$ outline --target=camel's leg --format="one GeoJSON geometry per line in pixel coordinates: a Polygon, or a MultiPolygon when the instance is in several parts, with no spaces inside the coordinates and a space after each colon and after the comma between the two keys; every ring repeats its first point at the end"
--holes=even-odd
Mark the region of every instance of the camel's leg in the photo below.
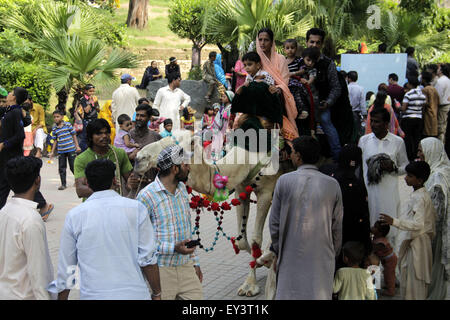
{"type": "Polygon", "coordinates": [[[247,296],[249,297],[254,296],[260,293],[260,289],[256,281],[256,270],[255,268],[251,268],[247,277],[244,283],[238,290],[238,295],[241,296],[247,296]]]}
{"type": "Polygon", "coordinates": [[[266,189],[257,191],[257,211],[255,219],[255,225],[251,242],[252,246],[256,243],[260,249],[263,239],[263,231],[267,215],[271,204],[273,193],[271,188],[266,189]]]}
{"type": "MultiPolygon", "coordinates": [[[[238,241],[236,239],[235,244],[239,250],[245,250],[249,253],[251,253],[250,247],[248,243],[247,236],[247,225],[249,213],[249,200],[244,201],[240,200],[242,204],[236,207],[237,215],[237,228],[238,236],[242,234],[242,238],[238,241]]],[[[235,190],[235,195],[239,195],[240,193],[245,192],[245,188],[241,186],[237,186],[235,190]]]]}

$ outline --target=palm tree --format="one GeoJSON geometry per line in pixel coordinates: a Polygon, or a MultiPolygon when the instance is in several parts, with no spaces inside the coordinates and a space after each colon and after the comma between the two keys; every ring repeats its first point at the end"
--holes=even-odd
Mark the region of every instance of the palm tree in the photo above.
{"type": "Polygon", "coordinates": [[[407,47],[412,46],[416,48],[416,57],[420,63],[431,60],[441,55],[450,50],[450,32],[447,30],[431,33],[427,32],[426,27],[421,23],[420,14],[407,12],[403,10],[395,12],[384,12],[382,15],[382,29],[377,32],[379,39],[386,43],[388,47],[388,51],[395,52],[404,52],[407,47]]]}
{"type": "MultiPolygon", "coordinates": [[[[218,0],[216,4],[210,8],[205,17],[204,28],[204,32],[215,35],[221,35],[231,43],[236,44],[241,52],[246,51],[250,44],[256,37],[258,30],[263,27],[267,27],[273,30],[276,41],[281,41],[291,37],[296,37],[303,36],[307,29],[313,26],[311,16],[306,14],[299,20],[300,8],[297,0],[285,0],[278,2],[271,0],[218,0]]],[[[313,1],[307,0],[308,4],[312,5],[313,1]]]]}
{"type": "Polygon", "coordinates": [[[109,50],[96,36],[97,25],[91,10],[82,3],[75,0],[71,0],[66,3],[49,1],[45,6],[41,4],[32,4],[23,11],[14,13],[6,22],[9,27],[14,29],[27,38],[36,46],[38,54],[44,62],[44,74],[49,80],[57,92],[61,90],[78,92],[80,88],[89,82],[102,86],[110,84],[114,77],[114,71],[119,68],[131,68],[137,65],[136,57],[130,53],[119,49],[109,50]]]}

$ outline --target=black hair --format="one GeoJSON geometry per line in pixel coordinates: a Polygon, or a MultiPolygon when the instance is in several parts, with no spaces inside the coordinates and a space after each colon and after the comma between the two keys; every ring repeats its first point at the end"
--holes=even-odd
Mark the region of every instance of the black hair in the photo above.
{"type": "Polygon", "coordinates": [[[289,43],[291,43],[295,44],[296,49],[298,46],[298,44],[296,40],[294,39],[286,39],[288,40],[284,41],[283,46],[284,46],[289,43]]]}
{"type": "Polygon", "coordinates": [[[57,114],[62,116],[63,117],[65,115],[64,112],[58,109],[57,109],[52,113],[53,115],[57,114]]]}
{"type": "Polygon", "coordinates": [[[358,79],[358,75],[357,71],[351,71],[347,73],[347,77],[354,82],[356,82],[358,79]]]}
{"type": "Polygon", "coordinates": [[[374,92],[370,91],[369,90],[366,94],[366,100],[370,100],[371,96],[374,95],[374,92]]]}
{"type": "Polygon", "coordinates": [[[445,76],[450,77],[450,65],[448,64],[444,64],[444,63],[440,65],[441,71],[445,76]]]}
{"type": "Polygon", "coordinates": [[[347,72],[344,70],[340,70],[339,72],[345,80],[346,76],[347,78],[347,72]]]}
{"type": "Polygon", "coordinates": [[[42,160],[31,156],[26,157],[22,156],[19,156],[9,160],[6,164],[6,168],[0,168],[6,171],[6,178],[9,185],[15,194],[20,194],[28,191],[33,185],[36,180],[40,174],[40,170],[42,166],[42,160]]]}
{"type": "Polygon", "coordinates": [[[386,91],[382,90],[381,90],[377,92],[376,97],[374,103],[374,109],[379,108],[384,108],[385,103],[387,96],[387,95],[386,91]]]}
{"type": "Polygon", "coordinates": [[[24,102],[22,105],[22,109],[26,111],[26,112],[30,112],[30,111],[32,108],[32,104],[28,102],[24,102]]]}
{"type": "Polygon", "coordinates": [[[173,123],[172,119],[166,119],[163,121],[163,125],[165,128],[166,125],[173,124],[173,123]]]}
{"type": "Polygon", "coordinates": [[[438,65],[436,64],[429,64],[425,66],[425,70],[426,69],[432,70],[432,73],[436,74],[438,69],[438,65]]]}
{"type": "Polygon", "coordinates": [[[390,121],[390,114],[384,107],[382,108],[373,108],[373,109],[370,113],[371,118],[375,117],[373,116],[381,115],[382,121],[385,123],[389,123],[390,121]]]}
{"type": "Polygon", "coordinates": [[[411,76],[409,77],[408,78],[408,82],[411,86],[415,88],[419,85],[419,81],[417,77],[411,76]]]}
{"type": "Polygon", "coordinates": [[[324,30],[317,28],[311,28],[311,29],[307,31],[306,37],[306,41],[308,41],[311,35],[317,35],[321,37],[321,41],[323,42],[325,38],[326,34],[324,30]]]}
{"type": "Polygon", "coordinates": [[[347,258],[350,265],[360,265],[360,264],[364,258],[365,254],[365,247],[363,243],[354,241],[349,241],[344,244],[342,248],[343,256],[347,258]]]}
{"type": "Polygon", "coordinates": [[[186,120],[190,118],[189,115],[188,109],[187,107],[183,108],[182,113],[182,114],[185,119],[186,120]]]}
{"type": "Polygon", "coordinates": [[[145,97],[143,97],[138,100],[138,105],[143,104],[143,103],[145,100],[148,104],[149,102],[149,100],[145,97]]]}
{"type": "Polygon", "coordinates": [[[343,169],[347,169],[352,168],[354,169],[359,166],[362,162],[362,150],[357,145],[353,144],[348,144],[343,146],[339,155],[338,164],[339,168],[343,169]],[[354,160],[355,164],[353,167],[351,164],[352,160],[353,162],[354,160]]]}
{"type": "Polygon", "coordinates": [[[211,51],[208,56],[210,59],[216,56],[217,56],[217,52],[213,51],[211,51]]]}
{"type": "Polygon", "coordinates": [[[423,71],[421,74],[421,78],[423,83],[428,85],[432,82],[433,78],[433,77],[432,73],[431,73],[427,71],[423,71]]]}
{"type": "Polygon", "coordinates": [[[105,128],[107,129],[107,133],[111,134],[111,128],[107,120],[99,118],[88,123],[86,130],[87,139],[88,143],[88,147],[92,148],[93,144],[93,135],[95,134],[99,134],[101,130],[105,128]]]}
{"type": "Polygon", "coordinates": [[[58,104],[55,106],[55,110],[61,111],[60,112],[64,115],[66,115],[66,106],[63,104],[58,104]]]}
{"type": "Polygon", "coordinates": [[[316,62],[319,60],[321,54],[319,49],[315,47],[311,47],[313,48],[307,48],[303,50],[302,55],[303,58],[308,57],[313,61],[316,62]]]}
{"type": "Polygon", "coordinates": [[[261,63],[261,59],[258,53],[256,52],[247,52],[242,58],[241,60],[242,62],[247,61],[249,61],[257,63],[261,63]]]}
{"type": "Polygon", "coordinates": [[[17,87],[13,89],[13,93],[15,97],[16,101],[16,104],[20,106],[27,100],[28,95],[28,91],[25,89],[21,87],[17,87]]]}
{"type": "Polygon", "coordinates": [[[140,104],[136,107],[135,111],[137,112],[138,111],[146,111],[147,115],[149,118],[150,119],[152,115],[152,107],[151,109],[150,105],[146,104],[140,104]]]}
{"type": "Polygon", "coordinates": [[[111,188],[115,174],[116,166],[111,160],[107,159],[97,159],[88,163],[85,169],[85,173],[88,184],[90,188],[95,192],[107,190],[111,188]]]}
{"type": "Polygon", "coordinates": [[[209,110],[213,110],[214,112],[214,108],[211,106],[206,106],[204,110],[204,114],[207,114],[209,110]]]}
{"type": "Polygon", "coordinates": [[[393,81],[398,82],[398,75],[394,73],[390,73],[392,74],[389,74],[388,79],[392,79],[393,81]]]}
{"type": "Polygon", "coordinates": [[[181,78],[181,75],[177,72],[172,72],[167,75],[168,82],[169,84],[178,79],[179,78],[181,78]]]}
{"type": "Polygon", "coordinates": [[[132,120],[131,119],[127,114],[121,114],[117,119],[118,124],[121,125],[125,122],[128,121],[132,120]]]}
{"type": "Polygon", "coordinates": [[[29,93],[27,96],[27,100],[33,101],[32,97],[29,93]]]}
{"type": "Polygon", "coordinates": [[[378,47],[378,51],[381,52],[385,53],[387,49],[387,45],[385,43],[381,43],[378,47]]]}
{"type": "Polygon", "coordinates": [[[379,84],[377,89],[380,91],[384,91],[387,92],[387,90],[388,86],[384,83],[381,83],[379,84]]]}
{"type": "Polygon", "coordinates": [[[427,162],[423,161],[413,161],[408,164],[405,169],[406,172],[413,175],[417,178],[423,180],[424,184],[428,179],[430,175],[431,170],[429,165],[427,162]]]}
{"type": "Polygon", "coordinates": [[[320,146],[319,142],[315,139],[309,136],[300,136],[292,141],[295,152],[299,153],[301,157],[304,164],[315,164],[319,161],[320,157],[320,146]]]}
{"type": "Polygon", "coordinates": [[[95,88],[95,86],[91,84],[87,84],[84,89],[84,90],[88,90],[92,88],[95,88]]]}
{"type": "Polygon", "coordinates": [[[374,225],[375,228],[380,232],[383,237],[386,237],[390,230],[390,226],[387,224],[382,224],[380,221],[376,221],[374,225]]]}
{"type": "Polygon", "coordinates": [[[405,52],[406,54],[407,52],[408,56],[411,56],[413,53],[414,55],[415,49],[414,47],[408,47],[405,52]]]}
{"type": "Polygon", "coordinates": [[[258,34],[258,38],[261,33],[266,33],[268,34],[271,41],[273,42],[274,40],[274,34],[272,30],[268,28],[263,28],[259,30],[257,36],[258,34]]]}

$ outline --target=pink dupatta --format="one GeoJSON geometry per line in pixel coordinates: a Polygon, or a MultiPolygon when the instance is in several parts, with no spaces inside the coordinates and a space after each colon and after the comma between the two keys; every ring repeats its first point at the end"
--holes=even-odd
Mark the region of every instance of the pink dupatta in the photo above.
{"type": "Polygon", "coordinates": [[[276,52],[275,42],[273,42],[271,50],[271,57],[270,61],[260,47],[259,41],[257,36],[256,41],[256,46],[257,52],[261,58],[263,70],[269,73],[275,81],[275,85],[282,90],[285,102],[285,106],[287,117],[283,116],[283,136],[290,141],[299,136],[295,120],[298,114],[295,101],[288,87],[289,79],[289,71],[286,58],[276,52]]]}

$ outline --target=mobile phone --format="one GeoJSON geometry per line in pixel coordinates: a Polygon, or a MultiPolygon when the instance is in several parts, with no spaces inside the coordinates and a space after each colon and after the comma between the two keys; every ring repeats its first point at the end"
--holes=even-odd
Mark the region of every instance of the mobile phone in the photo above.
{"type": "Polygon", "coordinates": [[[192,240],[188,242],[187,242],[185,246],[188,248],[192,248],[198,245],[200,245],[200,240],[192,240]]]}

